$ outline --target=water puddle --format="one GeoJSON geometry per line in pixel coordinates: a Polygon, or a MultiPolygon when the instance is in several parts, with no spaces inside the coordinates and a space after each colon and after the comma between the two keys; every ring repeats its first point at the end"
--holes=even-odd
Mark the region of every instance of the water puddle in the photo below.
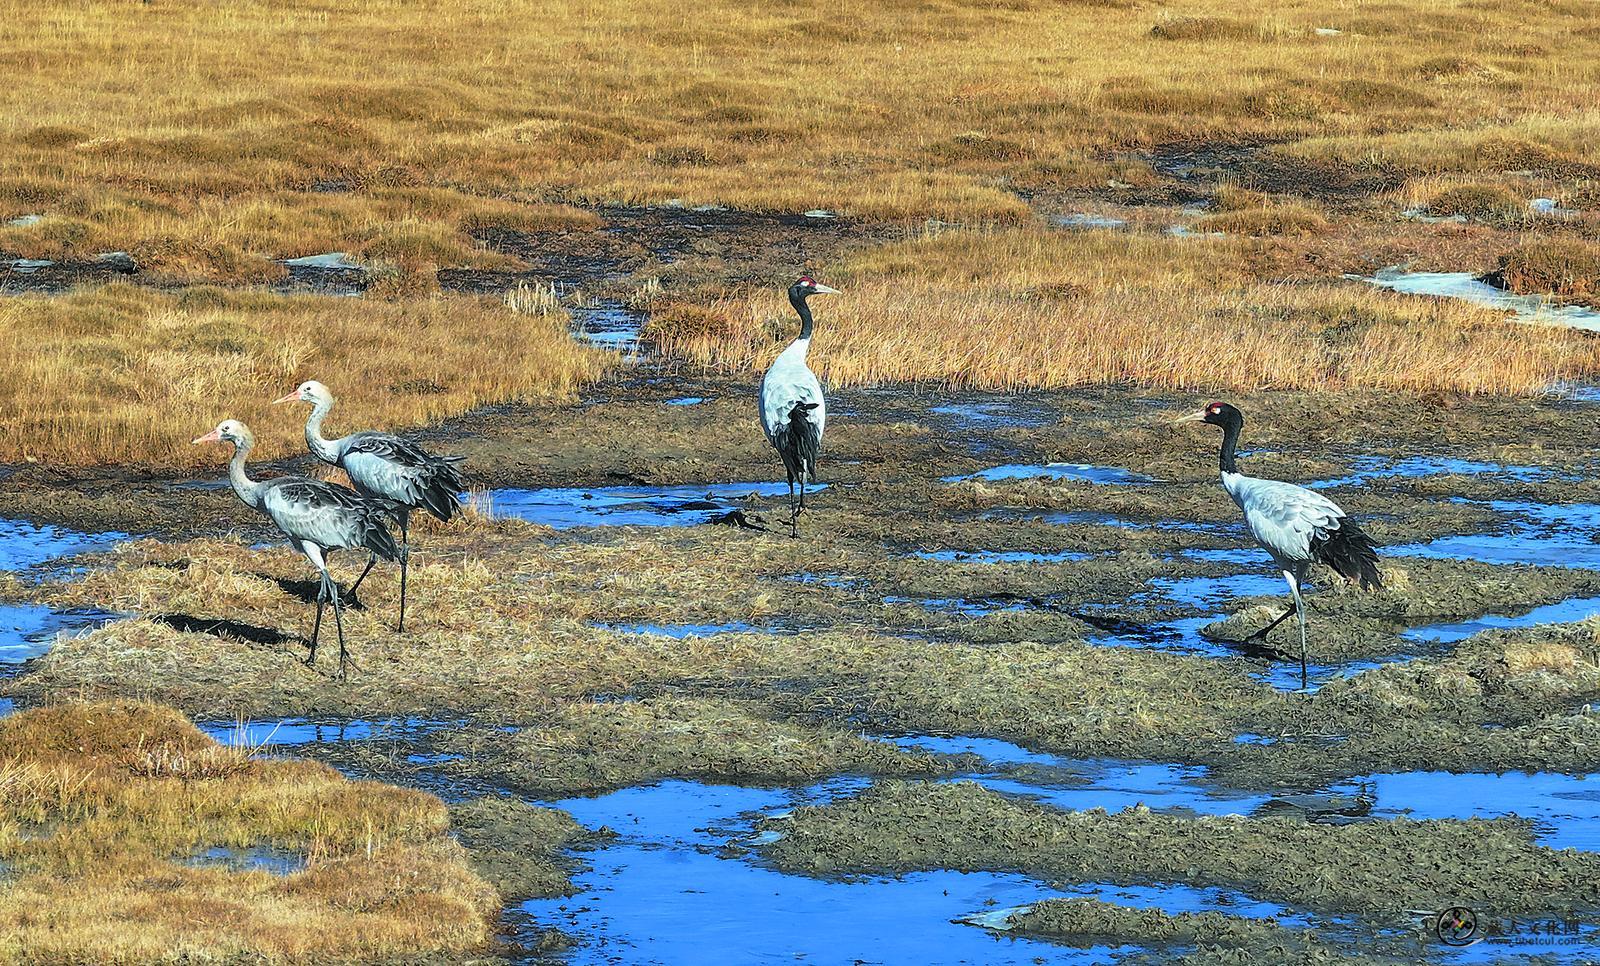
{"type": "Polygon", "coordinates": [[[304,855],[267,845],[257,845],[247,848],[221,847],[207,848],[183,859],[184,863],[192,866],[221,868],[232,872],[263,871],[276,876],[287,876],[304,870],[307,861],[304,855]]]}
{"type": "Polygon", "coordinates": [[[696,406],[706,401],[704,397],[683,397],[675,399],[667,400],[666,405],[679,407],[696,406]]]}
{"type": "Polygon", "coordinates": [[[1358,458],[1351,462],[1352,472],[1344,476],[1305,484],[1310,488],[1317,489],[1352,486],[1379,479],[1402,478],[1418,478],[1441,475],[1492,476],[1519,482],[1535,482],[1551,478],[1552,474],[1549,470],[1538,467],[1509,465],[1449,458],[1416,457],[1397,461],[1391,461],[1374,458],[1358,458]]]}
{"type": "Polygon", "coordinates": [[[1207,768],[1155,762],[1106,759],[1068,759],[1032,751],[1001,740],[987,738],[904,735],[884,738],[900,747],[953,755],[964,754],[980,756],[992,767],[950,779],[974,781],[1000,793],[1027,797],[1066,811],[1099,808],[1115,813],[1141,804],[1156,811],[1204,815],[1247,815],[1271,799],[1270,795],[1207,785],[1207,768]]]}
{"type": "Polygon", "coordinates": [[[8,261],[4,263],[9,270],[17,274],[31,274],[41,270],[50,268],[56,264],[54,260],[44,259],[32,259],[20,258],[8,261]]]}
{"type": "Polygon", "coordinates": [[[113,532],[93,534],[75,531],[47,524],[36,524],[22,520],[0,518],[0,571],[17,571],[30,569],[58,558],[105,549],[128,538],[128,534],[113,532]]]}
{"type": "Polygon", "coordinates": [[[857,589],[867,585],[868,581],[864,578],[854,576],[834,574],[819,574],[807,572],[785,576],[779,579],[796,583],[821,586],[837,589],[857,589]]]}
{"type": "Polygon", "coordinates": [[[1588,504],[1554,505],[1490,500],[1486,505],[1507,518],[1506,532],[1445,536],[1428,542],[1388,547],[1384,553],[1398,556],[1418,556],[1439,559],[1470,559],[1492,564],[1524,564],[1600,570],[1600,505],[1588,504]]]}
{"type": "MultiPolygon", "coordinates": [[[[519,908],[534,924],[581,936],[585,942],[564,955],[572,964],[751,962],[863,962],[1032,964],[1061,958],[1061,947],[1021,937],[998,941],[990,934],[953,921],[989,907],[1011,907],[1065,893],[1016,874],[937,872],[835,881],[784,874],[744,859],[723,857],[728,844],[749,839],[756,819],[778,817],[801,804],[820,803],[865,787],[864,780],[838,779],[801,791],[769,790],[674,781],[627,789],[591,799],[573,799],[553,803],[590,829],[609,828],[620,834],[610,846],[580,854],[588,868],[572,877],[582,892],[574,897],[530,900],[519,908]]],[[[1102,948],[1075,962],[1112,963],[1111,950],[1102,948]]]]}
{"type": "Polygon", "coordinates": [[[313,269],[327,271],[350,271],[363,272],[367,271],[366,266],[351,260],[346,252],[331,252],[322,254],[286,259],[282,260],[282,264],[291,269],[313,269]]]}
{"type": "Polygon", "coordinates": [[[1018,397],[964,403],[951,403],[929,407],[927,413],[944,417],[958,428],[1035,428],[1051,424],[1056,417],[1053,411],[1025,401],[1018,397]]]}
{"type": "MultiPolygon", "coordinates": [[[[756,499],[788,498],[787,483],[751,483],[740,483],[657,487],[629,486],[587,488],[502,489],[488,491],[494,517],[512,517],[558,529],[598,526],[683,526],[701,524],[756,499]]],[[[810,493],[825,489],[827,484],[815,484],[808,488],[810,493]]]]}
{"type": "Polygon", "coordinates": [[[1375,818],[1388,819],[1405,816],[1415,820],[1519,817],[1533,822],[1536,842],[1549,847],[1600,851],[1600,774],[1577,776],[1547,772],[1466,773],[1412,772],[1363,776],[1332,786],[1330,792],[1363,796],[1373,802],[1369,813],[1375,818]]]}
{"type": "Polygon", "coordinates": [[[1408,629],[1400,635],[1408,640],[1451,643],[1463,640],[1484,630],[1522,628],[1545,624],[1571,623],[1583,620],[1600,612],[1600,597],[1574,598],[1535,608],[1517,616],[1491,614],[1461,622],[1440,624],[1408,629]]]}
{"type": "Polygon", "coordinates": [[[1348,275],[1344,277],[1403,293],[1460,299],[1490,308],[1510,311],[1518,321],[1548,323],[1600,332],[1600,310],[1559,303],[1546,296],[1515,294],[1489,284],[1471,273],[1408,272],[1398,268],[1380,270],[1375,276],[1348,275]]]}
{"type": "Polygon", "coordinates": [[[640,333],[645,318],[643,314],[628,309],[619,303],[609,302],[599,302],[570,309],[574,336],[587,344],[615,351],[630,359],[639,359],[643,354],[640,333]]]}
{"type": "Polygon", "coordinates": [[[0,605],[0,677],[14,672],[21,664],[46,653],[62,634],[80,633],[97,628],[119,616],[113,613],[88,608],[59,611],[42,605],[28,604],[0,605]]]}
{"type": "Polygon", "coordinates": [[[1167,230],[1168,234],[1175,237],[1197,239],[1213,239],[1226,237],[1226,233],[1221,231],[1211,231],[1196,229],[1184,224],[1172,224],[1167,230]]]}
{"type": "Polygon", "coordinates": [[[1010,464],[992,467],[971,474],[942,477],[942,481],[948,483],[978,480],[985,481],[998,481],[1028,479],[1071,480],[1106,485],[1139,485],[1153,482],[1151,477],[1119,467],[1064,463],[1050,463],[1041,465],[1010,464]]]}
{"type": "Polygon", "coordinates": [[[1572,220],[1581,216],[1581,211],[1560,206],[1559,202],[1550,198],[1536,198],[1531,200],[1528,205],[1530,211],[1541,216],[1562,220],[1572,220]]]}
{"type": "Polygon", "coordinates": [[[419,718],[399,717],[384,719],[312,719],[292,717],[257,721],[197,721],[195,726],[221,744],[236,747],[265,748],[290,747],[318,744],[325,745],[373,739],[414,740],[460,723],[419,718]]]}
{"type": "Polygon", "coordinates": [[[1084,213],[1070,213],[1052,216],[1051,223],[1057,227],[1073,230],[1110,230],[1124,228],[1127,224],[1126,220],[1107,216],[1084,213]]]}

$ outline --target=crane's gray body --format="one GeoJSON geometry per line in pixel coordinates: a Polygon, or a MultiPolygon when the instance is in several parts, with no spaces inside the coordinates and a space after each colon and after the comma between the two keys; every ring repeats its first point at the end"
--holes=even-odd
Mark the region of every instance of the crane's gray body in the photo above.
{"type": "Polygon", "coordinates": [[[1250,477],[1238,473],[1222,472],[1221,477],[1222,486],[1243,513],[1247,527],[1258,544],[1270,555],[1281,570],[1303,574],[1304,568],[1316,559],[1315,546],[1328,540],[1343,524],[1346,515],[1338,505],[1320,493],[1291,483],[1250,477]]]}
{"type": "Polygon", "coordinates": [[[410,442],[390,434],[375,432],[359,432],[319,445],[308,436],[314,454],[324,461],[343,468],[357,491],[366,496],[390,502],[405,510],[426,509],[445,520],[450,519],[459,507],[454,495],[463,488],[456,469],[462,457],[436,457],[410,442]]]}

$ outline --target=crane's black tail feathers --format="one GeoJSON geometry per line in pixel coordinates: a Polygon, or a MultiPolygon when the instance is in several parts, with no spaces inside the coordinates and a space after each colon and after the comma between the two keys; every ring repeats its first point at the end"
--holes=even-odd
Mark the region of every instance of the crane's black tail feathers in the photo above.
{"type": "Polygon", "coordinates": [[[362,545],[370,552],[390,562],[399,562],[402,550],[387,527],[396,512],[390,501],[368,501],[369,511],[361,518],[361,531],[362,545]]]}
{"type": "Polygon", "coordinates": [[[434,516],[442,521],[447,522],[464,510],[458,496],[468,488],[460,473],[459,464],[466,458],[461,456],[436,457],[430,465],[422,483],[420,494],[423,506],[434,516]]]}
{"type": "Polygon", "coordinates": [[[1354,522],[1347,519],[1340,522],[1340,527],[1323,538],[1314,538],[1310,546],[1314,558],[1332,569],[1347,580],[1358,581],[1362,589],[1382,589],[1382,580],[1378,568],[1377,544],[1354,522]]]}
{"type": "Polygon", "coordinates": [[[787,424],[779,434],[776,441],[778,450],[788,472],[793,478],[806,482],[816,483],[816,469],[821,447],[821,436],[818,426],[808,418],[811,411],[818,407],[817,403],[796,402],[790,411],[787,424]]]}

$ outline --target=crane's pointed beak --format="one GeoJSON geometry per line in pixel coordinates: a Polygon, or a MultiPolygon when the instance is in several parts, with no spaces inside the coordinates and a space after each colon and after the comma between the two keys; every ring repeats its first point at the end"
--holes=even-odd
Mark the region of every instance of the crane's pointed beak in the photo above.
{"type": "Polygon", "coordinates": [[[216,442],[221,442],[220,430],[215,429],[209,433],[192,440],[192,444],[196,444],[216,442]]]}
{"type": "Polygon", "coordinates": [[[1173,425],[1193,421],[1204,421],[1208,414],[1208,410],[1202,409],[1202,410],[1186,415],[1177,419],[1173,420],[1173,425]]]}
{"type": "Polygon", "coordinates": [[[816,283],[811,294],[841,294],[837,289],[818,283],[816,283]]]}
{"type": "Polygon", "coordinates": [[[281,397],[273,401],[273,405],[298,401],[299,397],[299,390],[297,389],[288,393],[281,397]]]}

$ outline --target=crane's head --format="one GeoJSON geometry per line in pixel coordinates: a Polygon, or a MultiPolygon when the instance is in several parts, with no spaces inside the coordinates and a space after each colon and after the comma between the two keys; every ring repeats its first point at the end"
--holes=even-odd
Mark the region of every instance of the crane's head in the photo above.
{"type": "Polygon", "coordinates": [[[839,294],[838,290],[819,283],[808,275],[803,275],[789,288],[789,294],[791,301],[802,301],[815,294],[839,294]]]}
{"type": "Polygon", "coordinates": [[[1230,425],[1243,426],[1243,414],[1235,407],[1225,402],[1215,401],[1198,411],[1182,417],[1174,422],[1199,421],[1225,427],[1230,425]]]}
{"type": "Polygon", "coordinates": [[[218,424],[216,428],[209,433],[193,440],[194,444],[218,442],[228,442],[237,447],[249,448],[254,442],[253,435],[246,425],[236,420],[228,419],[218,424]]]}
{"type": "Polygon", "coordinates": [[[318,404],[331,401],[333,396],[326,386],[316,380],[310,380],[303,383],[294,390],[275,400],[273,404],[278,404],[298,401],[318,404]]]}

